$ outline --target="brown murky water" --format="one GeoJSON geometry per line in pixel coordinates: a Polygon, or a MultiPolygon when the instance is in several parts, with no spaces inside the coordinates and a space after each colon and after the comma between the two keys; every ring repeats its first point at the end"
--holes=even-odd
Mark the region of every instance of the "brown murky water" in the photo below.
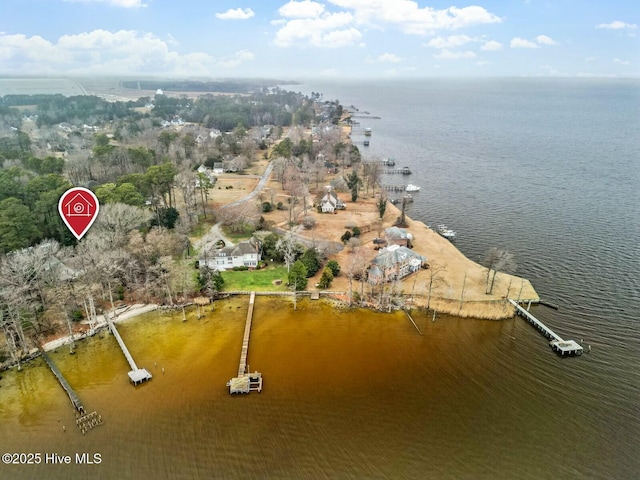
{"type": "Polygon", "coordinates": [[[246,312],[246,299],[218,302],[213,313],[198,321],[192,311],[186,323],[179,315],[146,314],[118,327],[138,365],[154,373],[153,381],[134,389],[127,381],[128,366],[114,339],[105,333],[80,344],[72,357],[64,347],[52,356],[88,409],[100,412],[106,424],[82,436],[75,426],[75,415],[66,395],[40,359],[21,372],[5,372],[0,383],[0,436],[3,452],[42,453],[40,465],[0,465],[0,478],[30,479],[103,478],[173,478],[427,478],[450,479],[633,478],[640,468],[633,445],[637,445],[636,398],[610,396],[586,374],[596,355],[561,360],[550,352],[543,337],[520,319],[497,322],[438,317],[434,323],[422,313],[414,317],[424,336],[420,336],[403,314],[379,314],[367,311],[337,311],[325,302],[299,302],[295,313],[287,300],[257,298],[249,355],[250,368],[263,372],[265,383],[263,393],[230,397],[224,383],[236,373],[246,312]],[[72,465],[45,464],[44,453],[72,455],[72,465]],[[75,453],[100,454],[101,464],[75,465],[75,453]]]}

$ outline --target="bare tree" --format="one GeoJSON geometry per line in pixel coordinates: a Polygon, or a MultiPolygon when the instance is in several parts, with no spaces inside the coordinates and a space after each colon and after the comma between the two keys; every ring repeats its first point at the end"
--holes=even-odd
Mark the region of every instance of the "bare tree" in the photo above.
{"type": "Polygon", "coordinates": [[[119,203],[109,203],[102,206],[95,224],[87,236],[101,236],[107,243],[107,248],[117,247],[126,244],[128,233],[137,228],[138,228],[149,220],[151,215],[148,211],[137,207],[119,203]]]}
{"type": "Polygon", "coordinates": [[[295,262],[298,252],[298,248],[290,231],[285,236],[280,238],[277,242],[275,247],[277,251],[281,253],[284,258],[287,269],[289,273],[290,267],[295,262]]]}
{"type": "Polygon", "coordinates": [[[487,267],[486,286],[485,294],[491,294],[494,286],[496,276],[499,270],[505,273],[513,273],[517,267],[513,254],[512,254],[506,250],[499,249],[493,246],[487,253],[482,263],[487,267]]]}
{"type": "Polygon", "coordinates": [[[353,300],[353,280],[358,277],[362,283],[361,288],[362,292],[360,298],[363,299],[364,281],[367,266],[364,252],[357,246],[350,254],[344,270],[344,272],[349,281],[349,305],[351,305],[353,300]]]}

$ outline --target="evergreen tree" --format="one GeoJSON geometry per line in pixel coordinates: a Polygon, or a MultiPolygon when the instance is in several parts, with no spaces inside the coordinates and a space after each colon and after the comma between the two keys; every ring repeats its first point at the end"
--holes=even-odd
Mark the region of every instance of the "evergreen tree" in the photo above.
{"type": "Polygon", "coordinates": [[[288,277],[288,282],[289,286],[293,288],[297,291],[301,291],[306,289],[308,281],[307,278],[307,271],[305,265],[298,259],[292,266],[289,272],[288,277]]]}

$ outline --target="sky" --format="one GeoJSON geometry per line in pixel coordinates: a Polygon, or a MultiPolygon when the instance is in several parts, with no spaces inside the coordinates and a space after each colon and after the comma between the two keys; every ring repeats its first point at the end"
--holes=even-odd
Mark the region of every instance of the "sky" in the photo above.
{"type": "Polygon", "coordinates": [[[118,75],[193,78],[267,77],[285,80],[344,77],[348,78],[482,76],[640,77],[640,12],[636,0],[425,0],[288,0],[203,1],[193,0],[0,0],[0,75],[51,75],[55,76],[118,75]]]}

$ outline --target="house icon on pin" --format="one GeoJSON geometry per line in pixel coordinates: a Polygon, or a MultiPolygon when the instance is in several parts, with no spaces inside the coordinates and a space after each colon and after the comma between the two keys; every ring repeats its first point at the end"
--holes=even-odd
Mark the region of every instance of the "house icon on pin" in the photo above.
{"type": "Polygon", "coordinates": [[[67,217],[91,217],[93,213],[94,206],[92,202],[85,197],[82,193],[78,193],[69,200],[63,204],[64,214],[67,217]]]}

